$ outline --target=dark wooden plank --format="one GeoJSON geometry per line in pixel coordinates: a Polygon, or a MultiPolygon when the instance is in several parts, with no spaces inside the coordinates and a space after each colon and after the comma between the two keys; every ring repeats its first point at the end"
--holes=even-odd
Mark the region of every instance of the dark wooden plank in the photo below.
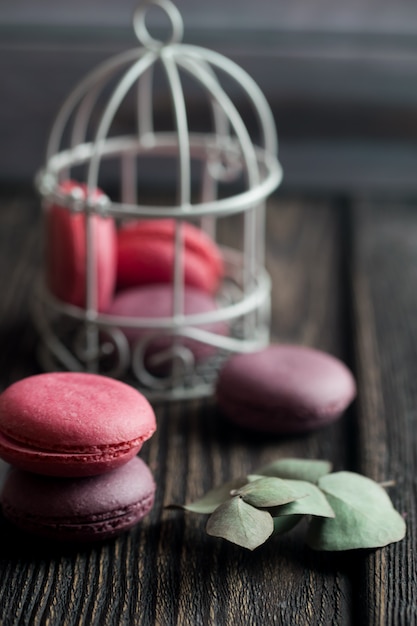
{"type": "Polygon", "coordinates": [[[388,490],[396,508],[404,514],[407,524],[407,536],[404,541],[370,554],[362,574],[361,595],[363,615],[368,615],[368,624],[414,624],[417,620],[417,606],[415,602],[417,588],[415,547],[416,543],[416,507],[415,490],[417,435],[417,385],[416,381],[417,335],[417,292],[415,287],[417,278],[417,217],[415,206],[386,201],[377,203],[363,202],[356,207],[353,234],[355,245],[352,270],[354,300],[355,342],[359,382],[358,407],[358,459],[361,472],[378,481],[394,480],[396,485],[388,490]]]}
{"type": "MultiPolygon", "coordinates": [[[[194,516],[165,511],[160,534],[157,561],[163,564],[160,574],[160,592],[155,596],[157,621],[182,624],[229,623],[335,623],[344,624],[351,623],[349,565],[343,558],[313,553],[304,547],[301,532],[250,553],[204,535],[204,521],[194,516]]],[[[318,203],[304,204],[295,202],[281,202],[269,212],[267,228],[268,267],[273,278],[273,326],[275,339],[311,344],[342,354],[343,346],[340,342],[341,287],[338,276],[340,265],[339,231],[334,207],[318,203]]],[[[230,427],[222,421],[214,403],[206,402],[163,412],[159,419],[160,430],[148,445],[155,459],[163,454],[164,472],[159,481],[162,504],[185,501],[202,494],[207,489],[281,455],[331,458],[338,465],[348,463],[348,439],[349,418],[333,427],[306,437],[278,439],[249,435],[230,427]]]]}
{"type": "MultiPolygon", "coordinates": [[[[349,467],[353,412],[332,426],[307,436],[280,438],[257,436],[240,431],[224,422],[213,400],[157,406],[158,431],[140,452],[153,471],[158,485],[155,508],[145,521],[129,533],[115,541],[78,550],[50,547],[21,536],[1,519],[0,576],[0,621],[2,625],[59,623],[100,625],[113,624],[205,625],[210,624],[330,624],[345,625],[355,623],[351,583],[362,558],[316,553],[303,546],[303,527],[284,538],[278,538],[251,553],[204,534],[205,518],[164,509],[167,504],[189,501],[211,487],[282,455],[331,459],[337,468],[349,467]]],[[[303,343],[323,348],[345,358],[347,354],[343,336],[344,310],[341,234],[337,206],[317,201],[282,200],[270,206],[267,228],[267,265],[273,279],[273,337],[277,340],[303,343]]],[[[16,198],[0,209],[3,290],[2,317],[6,331],[2,337],[0,371],[2,387],[17,378],[38,371],[33,352],[36,340],[28,320],[29,287],[39,266],[39,232],[36,227],[38,217],[36,201],[16,198]]]]}

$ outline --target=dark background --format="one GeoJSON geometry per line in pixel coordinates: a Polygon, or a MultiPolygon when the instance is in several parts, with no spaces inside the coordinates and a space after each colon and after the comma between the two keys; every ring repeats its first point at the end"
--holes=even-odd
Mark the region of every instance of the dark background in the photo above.
{"type": "MultiPolygon", "coordinates": [[[[353,2],[348,3],[313,0],[295,2],[268,0],[213,0],[208,3],[201,0],[178,0],[177,5],[183,15],[186,41],[215,49],[236,61],[253,76],[265,93],[274,112],[280,141],[280,158],[285,170],[284,184],[287,188],[328,190],[371,189],[413,192],[416,186],[417,156],[417,7],[414,3],[388,0],[353,2]]],[[[132,0],[73,0],[68,2],[45,0],[1,0],[0,13],[0,182],[31,184],[35,173],[42,164],[48,132],[59,106],[72,87],[92,68],[105,59],[136,44],[130,18],[137,3],[132,0]]],[[[157,36],[166,31],[166,19],[159,9],[152,9],[147,24],[157,36]]]]}

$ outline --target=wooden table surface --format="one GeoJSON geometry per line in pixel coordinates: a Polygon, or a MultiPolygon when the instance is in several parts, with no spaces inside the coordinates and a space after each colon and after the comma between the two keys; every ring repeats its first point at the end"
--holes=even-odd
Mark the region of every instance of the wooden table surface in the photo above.
{"type": "MultiPolygon", "coordinates": [[[[304,625],[417,624],[416,494],[417,437],[417,211],[413,203],[389,198],[322,198],[280,194],[269,203],[267,226],[267,266],[273,280],[272,335],[275,341],[307,344],[337,355],[353,369],[358,381],[358,399],[338,423],[307,435],[281,438],[254,436],[227,425],[212,399],[155,406],[158,422],[157,434],[144,446],[141,455],[153,471],[158,488],[153,512],[136,528],[113,541],[81,549],[49,548],[14,531],[3,519],[0,523],[0,625],[151,625],[304,625]],[[279,457],[328,458],[336,469],[356,470],[378,481],[395,480],[389,492],[395,507],[406,516],[407,536],[403,541],[378,550],[341,553],[314,552],[303,544],[303,534],[295,530],[250,552],[204,534],[206,518],[164,508],[167,504],[188,502],[215,485],[279,457]]],[[[30,319],[29,307],[34,280],[40,268],[40,212],[37,197],[25,192],[0,193],[0,388],[40,370],[36,358],[37,336],[30,319]]]]}

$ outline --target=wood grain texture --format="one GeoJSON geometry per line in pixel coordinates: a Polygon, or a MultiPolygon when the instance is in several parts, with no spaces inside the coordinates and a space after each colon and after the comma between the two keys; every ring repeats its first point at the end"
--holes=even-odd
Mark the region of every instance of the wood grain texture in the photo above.
{"type": "MultiPolygon", "coordinates": [[[[314,345],[349,361],[353,340],[361,392],[358,416],[354,405],[338,423],[305,436],[277,438],[245,433],[224,421],[213,400],[155,405],[159,430],[145,445],[140,455],[150,465],[158,485],[154,510],[140,525],[116,540],[80,549],[48,545],[18,534],[0,516],[0,626],[29,625],[180,625],[338,625],[383,623],[383,618],[400,614],[412,617],[410,576],[415,578],[414,566],[406,554],[412,544],[407,542],[370,555],[361,553],[337,554],[316,553],[303,545],[303,526],[282,538],[276,538],[251,553],[205,534],[205,517],[166,509],[166,505],[191,501],[213,486],[283,455],[330,459],[337,469],[353,469],[358,458],[363,472],[377,479],[393,478],[400,482],[394,492],[396,504],[414,520],[412,473],[403,474],[401,462],[413,467],[414,386],[411,373],[398,368],[408,349],[411,364],[412,343],[403,341],[389,314],[396,308],[385,291],[403,265],[398,260],[388,268],[388,279],[378,272],[384,256],[377,235],[371,235],[370,221],[360,212],[354,214],[359,230],[351,281],[347,281],[350,239],[346,237],[345,206],[325,200],[284,198],[270,203],[267,219],[267,266],[273,280],[272,307],[272,332],[274,340],[314,345]],[[353,305],[349,295],[352,287],[356,297],[353,305]],[[371,237],[374,248],[367,248],[367,237],[371,237]],[[398,413],[398,421],[390,419],[393,410],[398,413]],[[384,293],[384,307],[377,303],[384,293]],[[393,353],[387,348],[394,339],[393,353]]],[[[0,201],[0,242],[1,318],[0,387],[39,370],[35,356],[36,338],[29,317],[31,287],[40,265],[39,210],[35,198],[16,194],[0,201]]],[[[408,299],[413,300],[412,290],[400,297],[399,280],[396,293],[402,320],[406,320],[414,337],[408,299]]],[[[392,235],[388,221],[386,238],[392,235]]],[[[229,236],[236,234],[230,225],[229,236]]]]}
{"type": "Polygon", "coordinates": [[[355,327],[355,339],[359,380],[358,409],[358,443],[360,470],[377,481],[394,480],[395,486],[388,490],[396,508],[403,513],[407,524],[407,537],[404,541],[369,555],[363,574],[363,595],[364,611],[369,614],[371,624],[414,624],[417,620],[416,591],[416,503],[415,499],[417,434],[417,384],[416,380],[417,316],[417,217],[414,206],[386,200],[382,202],[361,202],[355,208],[353,238],[355,243],[352,267],[355,327]]]}

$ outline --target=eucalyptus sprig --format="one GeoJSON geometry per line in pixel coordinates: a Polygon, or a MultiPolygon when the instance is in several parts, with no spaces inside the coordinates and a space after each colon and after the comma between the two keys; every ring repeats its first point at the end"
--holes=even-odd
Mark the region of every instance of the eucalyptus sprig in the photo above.
{"type": "Polygon", "coordinates": [[[252,474],[228,482],[208,492],[201,498],[189,504],[172,506],[195,513],[209,514],[206,530],[209,535],[220,537],[252,551],[265,542],[273,535],[287,532],[307,515],[309,520],[306,541],[312,549],[332,551],[382,547],[404,538],[406,530],[404,519],[394,508],[388,495],[381,485],[362,475],[347,471],[332,472],[332,466],[328,461],[296,459],[281,459],[259,469],[252,474]]]}

